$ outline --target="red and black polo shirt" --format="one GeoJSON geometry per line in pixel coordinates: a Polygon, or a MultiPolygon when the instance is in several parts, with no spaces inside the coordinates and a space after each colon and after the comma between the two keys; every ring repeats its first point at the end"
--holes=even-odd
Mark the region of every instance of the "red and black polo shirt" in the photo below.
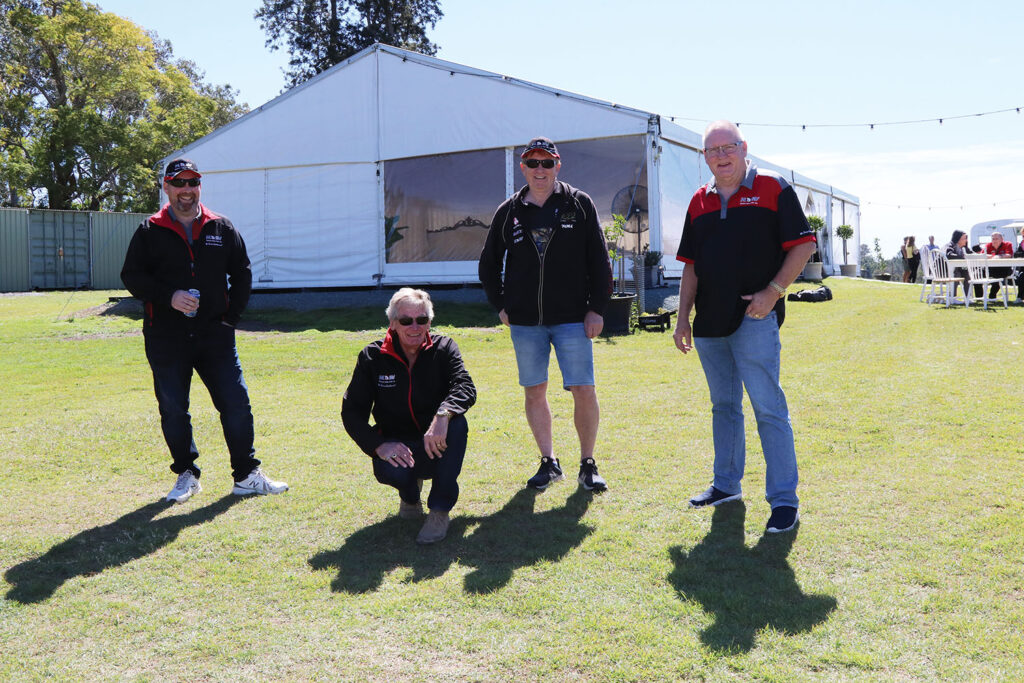
{"type": "MultiPolygon", "coordinates": [[[[690,202],[676,258],[694,269],[697,279],[693,333],[697,337],[719,337],[731,335],[741,325],[748,302],[740,297],[763,290],[778,272],[788,250],[800,243],[817,240],[808,223],[794,189],[778,174],[758,169],[751,164],[739,189],[724,207],[713,180],[696,192],[690,202]]],[[[780,326],[785,316],[784,298],[774,306],[780,326]]]]}

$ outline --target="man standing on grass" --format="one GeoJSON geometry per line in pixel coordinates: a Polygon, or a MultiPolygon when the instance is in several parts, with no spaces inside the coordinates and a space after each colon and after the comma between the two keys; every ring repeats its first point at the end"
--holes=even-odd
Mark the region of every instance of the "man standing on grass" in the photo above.
{"type": "Polygon", "coordinates": [[[200,203],[201,176],[194,161],[175,158],[166,168],[162,188],[170,201],[140,225],[130,243],[120,278],[132,295],[145,303],[143,330],[146,355],[152,371],[164,437],[172,455],[171,469],[178,477],[166,500],[183,503],[200,490],[200,469],[194,464],[199,455],[193,436],[188,406],[193,369],[204,383],[220,416],[235,481],[232,491],[235,495],[276,494],[288,490],[287,484],[270,480],[260,469],[260,461],[255,458],[253,417],[235,342],[235,328],[252,292],[250,263],[242,237],[227,218],[215,214],[200,203]]]}
{"type": "Polygon", "coordinates": [[[574,421],[580,443],[581,460],[578,481],[587,490],[606,491],[606,482],[598,473],[594,453],[599,423],[599,406],[595,386],[592,339],[603,330],[603,313],[611,295],[611,268],[606,245],[594,202],[587,194],[556,179],[561,166],[559,151],[551,140],[540,136],[528,142],[519,165],[528,185],[499,206],[492,220],[479,263],[479,276],[488,297],[503,323],[509,326],[517,361],[520,386],[524,387],[526,416],[541,455],[540,467],[526,485],[541,491],[564,475],[553,450],[552,417],[546,394],[550,348],[554,346],[565,389],[573,393],[574,421]]]}
{"type": "Polygon", "coordinates": [[[686,355],[695,345],[710,389],[714,458],[712,486],[689,501],[692,507],[713,506],[740,499],[746,457],[742,397],[745,386],[754,411],[766,465],[766,498],[772,509],[765,531],[775,533],[792,530],[798,522],[798,476],[793,433],[785,396],[780,384],[780,329],[785,315],[784,296],[787,287],[795,280],[816,248],[816,240],[792,187],[776,174],[757,169],[746,160],[747,146],[737,126],[727,121],[715,121],[704,132],[704,157],[714,179],[695,193],[688,208],[677,258],[685,264],[680,285],[679,308],[674,343],[686,355]],[[691,331],[690,310],[696,305],[696,314],[691,331]]]}

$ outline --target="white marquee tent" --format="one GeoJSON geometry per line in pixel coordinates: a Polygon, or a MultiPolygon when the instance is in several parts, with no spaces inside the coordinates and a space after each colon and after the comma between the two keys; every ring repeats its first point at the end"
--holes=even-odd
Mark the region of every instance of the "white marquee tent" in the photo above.
{"type": "MultiPolygon", "coordinates": [[[[477,259],[493,209],[523,183],[517,163],[522,146],[535,135],[546,135],[557,142],[564,161],[559,178],[586,191],[595,200],[603,223],[610,223],[612,210],[628,217],[626,248],[648,245],[663,253],[668,275],[679,275],[681,265],[674,259],[690,195],[710,177],[700,155],[701,136],[651,113],[376,44],[168,157],[183,155],[195,159],[204,176],[203,204],[230,217],[247,241],[256,288],[279,288],[461,283],[477,282],[477,259]]],[[[756,158],[757,164],[778,171],[793,182],[808,214],[823,216],[828,226],[850,223],[857,231],[850,252],[859,253],[859,205],[857,198],[756,158]]],[[[826,273],[834,269],[833,240],[827,234],[819,237],[826,273]]]]}

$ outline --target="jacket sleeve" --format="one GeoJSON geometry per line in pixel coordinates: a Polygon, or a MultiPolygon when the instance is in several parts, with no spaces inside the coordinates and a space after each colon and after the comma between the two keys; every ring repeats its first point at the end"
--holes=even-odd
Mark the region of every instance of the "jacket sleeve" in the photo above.
{"type": "Polygon", "coordinates": [[[585,226],[587,237],[587,260],[588,308],[593,311],[603,316],[612,292],[612,271],[606,242],[596,207],[590,197],[585,193],[580,192],[578,198],[586,213],[585,226]]]}
{"type": "Polygon", "coordinates": [[[488,300],[497,312],[505,308],[503,281],[502,276],[507,246],[504,239],[503,231],[511,206],[511,201],[507,201],[498,207],[492,219],[484,245],[479,258],[478,275],[488,300]]]}
{"type": "Polygon", "coordinates": [[[375,429],[369,423],[375,396],[374,374],[372,368],[372,360],[365,348],[359,355],[352,377],[343,397],[341,415],[345,430],[361,450],[371,457],[376,457],[375,449],[387,440],[375,429]]]}
{"type": "Polygon", "coordinates": [[[154,275],[154,267],[149,262],[149,251],[146,245],[146,240],[150,230],[144,221],[137,229],[130,242],[121,273],[121,279],[128,291],[137,299],[170,308],[171,299],[176,289],[161,282],[154,275]]]}
{"type": "Polygon", "coordinates": [[[457,344],[454,340],[447,338],[443,348],[445,359],[447,363],[447,372],[449,380],[447,394],[438,408],[450,410],[453,414],[464,414],[473,406],[476,400],[476,391],[475,386],[465,366],[457,344]]]}
{"type": "Polygon", "coordinates": [[[230,228],[233,239],[232,252],[227,274],[228,288],[228,307],[223,320],[232,326],[237,325],[246,307],[251,294],[252,282],[251,266],[244,241],[239,233],[227,219],[223,219],[230,228]]]}

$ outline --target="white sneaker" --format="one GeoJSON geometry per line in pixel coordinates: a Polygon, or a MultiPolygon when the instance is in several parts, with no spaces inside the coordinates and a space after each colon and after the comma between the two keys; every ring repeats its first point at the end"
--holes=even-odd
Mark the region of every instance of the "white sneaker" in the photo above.
{"type": "Polygon", "coordinates": [[[201,486],[199,480],[190,470],[187,470],[179,475],[174,486],[166,497],[167,501],[178,503],[185,503],[192,495],[201,491],[201,486]]]}
{"type": "Polygon", "coordinates": [[[289,488],[287,483],[274,481],[270,479],[262,472],[259,467],[250,473],[247,478],[242,481],[235,483],[231,493],[238,495],[248,495],[257,494],[261,495],[272,494],[278,494],[288,490],[289,488]]]}

